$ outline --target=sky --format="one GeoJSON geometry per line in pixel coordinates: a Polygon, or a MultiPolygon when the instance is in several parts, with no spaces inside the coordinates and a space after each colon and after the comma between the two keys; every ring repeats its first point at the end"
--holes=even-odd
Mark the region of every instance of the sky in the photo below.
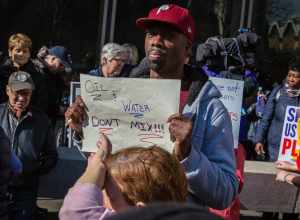
{"type": "MultiPolygon", "coordinates": [[[[287,8],[288,10],[288,14],[285,10],[285,14],[286,14],[289,16],[287,17],[300,16],[300,0],[279,0],[280,3],[279,3],[282,8],[287,8]]],[[[278,21],[278,17],[274,16],[272,16],[268,18],[272,21],[270,22],[277,21],[278,21]]],[[[282,20],[281,21],[281,22],[285,22],[286,19],[282,20]]],[[[282,16],[285,17],[287,16],[282,16]]],[[[278,0],[274,0],[276,1],[278,0]]]]}
{"type": "Polygon", "coordinates": [[[299,15],[300,17],[300,1],[298,0],[292,0],[293,3],[295,7],[294,6],[294,10],[295,10],[293,14],[295,15],[299,15]]]}

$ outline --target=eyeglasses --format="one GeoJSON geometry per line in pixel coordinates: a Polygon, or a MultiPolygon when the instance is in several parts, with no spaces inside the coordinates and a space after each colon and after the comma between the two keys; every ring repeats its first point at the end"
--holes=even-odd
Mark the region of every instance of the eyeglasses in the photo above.
{"type": "Polygon", "coordinates": [[[127,60],[119,57],[115,57],[111,59],[111,61],[114,60],[117,62],[120,62],[125,63],[126,61],[127,60]]]}

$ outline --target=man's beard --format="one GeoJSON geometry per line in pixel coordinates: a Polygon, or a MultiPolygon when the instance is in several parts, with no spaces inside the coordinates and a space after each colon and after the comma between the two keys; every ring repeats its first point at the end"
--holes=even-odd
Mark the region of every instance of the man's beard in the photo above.
{"type": "Polygon", "coordinates": [[[163,67],[163,63],[162,61],[158,61],[152,62],[154,61],[149,60],[149,65],[150,69],[156,72],[160,71],[163,67]]]}
{"type": "MultiPolygon", "coordinates": [[[[164,66],[165,64],[165,58],[166,57],[162,58],[156,60],[152,60],[148,58],[150,57],[147,57],[148,59],[150,69],[156,72],[160,71],[164,66]]],[[[165,56],[167,52],[166,50],[155,46],[151,46],[148,51],[147,56],[149,56],[149,55],[152,51],[156,51],[160,53],[163,56],[165,56]]]]}

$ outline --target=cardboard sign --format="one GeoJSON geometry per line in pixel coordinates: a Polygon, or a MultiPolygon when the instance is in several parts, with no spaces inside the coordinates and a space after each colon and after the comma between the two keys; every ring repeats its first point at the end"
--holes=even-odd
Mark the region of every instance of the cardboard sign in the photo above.
{"type": "Polygon", "coordinates": [[[88,119],[87,123],[83,128],[84,139],[82,151],[92,152],[96,151],[96,143],[99,138],[99,132],[104,133],[109,136],[113,146],[113,151],[130,146],[141,146],[146,147],[156,144],[171,152],[173,148],[173,144],[170,140],[170,136],[168,128],[167,119],[170,115],[178,112],[179,107],[180,81],[176,80],[143,79],[125,78],[110,78],[98,77],[80,74],[81,95],[87,107],[88,119]]]}
{"type": "Polygon", "coordinates": [[[236,148],[238,147],[239,133],[240,127],[241,113],[242,105],[243,93],[244,83],[243,81],[230,79],[222,78],[210,77],[210,80],[216,85],[220,92],[221,92],[222,96],[220,99],[223,103],[227,109],[229,113],[231,118],[232,126],[234,141],[234,147],[236,148]]]}
{"type": "Polygon", "coordinates": [[[291,106],[287,106],[285,116],[284,124],[281,137],[280,149],[279,153],[278,160],[287,161],[288,161],[295,164],[299,153],[300,147],[299,137],[300,133],[299,130],[299,125],[298,127],[299,121],[298,112],[300,109],[299,107],[291,106]]]}

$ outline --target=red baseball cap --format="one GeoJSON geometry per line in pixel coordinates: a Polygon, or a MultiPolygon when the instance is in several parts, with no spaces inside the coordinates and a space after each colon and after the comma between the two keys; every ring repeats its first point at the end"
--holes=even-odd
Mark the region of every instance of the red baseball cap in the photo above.
{"type": "Polygon", "coordinates": [[[153,23],[155,22],[164,23],[169,25],[175,28],[185,35],[191,42],[194,40],[195,30],[195,24],[193,19],[188,10],[188,9],[179,6],[174,4],[166,4],[156,8],[155,8],[151,10],[146,18],[140,18],[136,20],[136,24],[139,28],[146,29],[147,29],[148,25],[153,23]]]}

